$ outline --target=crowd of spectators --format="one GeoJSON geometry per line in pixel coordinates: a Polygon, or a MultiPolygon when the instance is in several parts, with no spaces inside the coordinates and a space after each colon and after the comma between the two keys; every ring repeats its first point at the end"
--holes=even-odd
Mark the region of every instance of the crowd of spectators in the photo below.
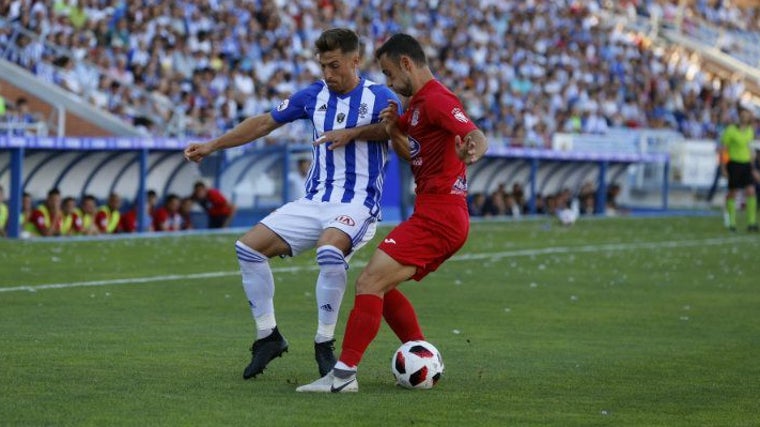
{"type": "MultiPolygon", "coordinates": [[[[49,190],[44,200],[35,205],[31,194],[23,193],[20,224],[23,237],[83,236],[122,233],[132,233],[138,231],[137,204],[124,208],[120,194],[112,193],[99,206],[97,198],[89,194],[83,195],[78,201],[72,196],[62,196],[58,188],[49,190]]],[[[145,202],[148,231],[159,232],[167,232],[194,229],[194,211],[201,210],[207,214],[209,228],[221,228],[228,227],[235,214],[235,207],[217,189],[209,188],[201,181],[194,184],[192,193],[185,197],[181,197],[175,194],[167,194],[160,203],[156,192],[152,190],[146,192],[145,202]]],[[[0,237],[7,235],[8,219],[8,209],[4,199],[4,189],[0,185],[0,237]]]]}
{"type": "MultiPolygon", "coordinates": [[[[205,138],[231,129],[241,118],[267,111],[288,95],[321,75],[311,45],[325,26],[349,26],[363,36],[366,77],[385,81],[371,55],[375,47],[392,33],[404,30],[421,39],[437,77],[459,94],[470,115],[490,136],[494,144],[548,146],[553,132],[604,133],[611,127],[675,128],[691,138],[714,138],[717,124],[733,121],[744,87],[742,77],[719,79],[700,69],[698,59],[677,47],[652,48],[646,38],[627,33],[616,21],[600,19],[603,1],[582,1],[410,0],[405,2],[318,0],[255,0],[133,1],[101,0],[0,0],[0,16],[29,31],[11,40],[11,26],[0,31],[0,43],[14,43],[11,60],[34,71],[40,78],[52,81],[156,135],[179,132],[205,138]]],[[[642,13],[660,9],[670,14],[677,1],[627,1],[642,13]]],[[[693,10],[713,16],[707,2],[697,1],[693,10]]],[[[717,19],[729,22],[734,13],[723,14],[718,8],[717,19]]],[[[289,138],[286,134],[274,133],[269,141],[289,138]]]]}

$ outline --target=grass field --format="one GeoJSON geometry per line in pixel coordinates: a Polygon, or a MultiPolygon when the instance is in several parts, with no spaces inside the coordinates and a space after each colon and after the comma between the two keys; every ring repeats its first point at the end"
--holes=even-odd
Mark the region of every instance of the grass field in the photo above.
{"type": "MultiPolygon", "coordinates": [[[[295,394],[294,387],[318,378],[311,348],[315,325],[313,252],[294,259],[272,260],[277,286],[276,303],[279,326],[290,342],[290,352],[273,362],[263,376],[248,382],[241,378],[254,328],[239,281],[233,247],[236,235],[176,236],[157,238],[95,241],[0,242],[0,424],[5,425],[437,425],[760,425],[760,235],[726,233],[717,217],[583,220],[568,229],[541,220],[505,223],[485,222],[473,225],[469,242],[459,255],[421,283],[408,283],[402,287],[416,306],[427,338],[441,350],[447,367],[443,380],[432,391],[409,391],[393,387],[389,358],[399,343],[385,325],[365,357],[359,374],[360,392],[354,395],[295,394]]],[[[351,284],[372,251],[366,249],[358,254],[348,275],[351,284]]],[[[354,297],[351,289],[345,297],[338,334],[340,339],[354,297]]]]}

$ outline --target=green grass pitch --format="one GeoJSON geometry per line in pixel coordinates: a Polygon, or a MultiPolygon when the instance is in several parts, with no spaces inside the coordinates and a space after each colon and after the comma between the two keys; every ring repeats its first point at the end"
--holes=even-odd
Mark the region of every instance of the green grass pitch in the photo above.
{"type": "MultiPolygon", "coordinates": [[[[353,395],[296,394],[295,386],[317,379],[312,343],[316,325],[314,252],[292,259],[274,260],[277,316],[282,333],[290,340],[290,353],[272,362],[264,374],[253,381],[241,380],[254,328],[237,273],[233,234],[88,241],[0,242],[0,425],[289,425],[484,425],[760,425],[760,235],[727,233],[717,217],[582,219],[570,229],[544,220],[475,223],[465,248],[421,283],[409,282],[401,287],[416,306],[426,337],[442,351],[447,370],[438,386],[431,391],[408,391],[393,386],[389,358],[399,344],[386,325],[369,349],[359,371],[360,393],[353,395]]],[[[353,281],[372,252],[373,244],[355,256],[338,329],[339,343],[353,299],[353,281]]],[[[377,240],[388,230],[380,228],[377,240]]]]}

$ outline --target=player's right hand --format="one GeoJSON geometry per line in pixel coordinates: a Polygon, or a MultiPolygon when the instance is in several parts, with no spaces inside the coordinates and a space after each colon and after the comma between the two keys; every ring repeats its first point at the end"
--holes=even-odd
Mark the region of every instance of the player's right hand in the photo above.
{"type": "Polygon", "coordinates": [[[185,158],[189,161],[198,163],[204,158],[211,154],[213,151],[209,143],[191,143],[185,148],[184,153],[185,158]]]}
{"type": "Polygon", "coordinates": [[[388,100],[388,105],[381,111],[379,115],[382,121],[388,124],[395,124],[399,117],[398,112],[398,104],[392,100],[388,100]]]}
{"type": "Polygon", "coordinates": [[[344,129],[340,129],[328,131],[323,134],[313,142],[314,147],[321,144],[330,143],[327,147],[328,150],[333,150],[337,148],[343,147],[354,141],[353,133],[355,128],[346,128],[344,129]]]}

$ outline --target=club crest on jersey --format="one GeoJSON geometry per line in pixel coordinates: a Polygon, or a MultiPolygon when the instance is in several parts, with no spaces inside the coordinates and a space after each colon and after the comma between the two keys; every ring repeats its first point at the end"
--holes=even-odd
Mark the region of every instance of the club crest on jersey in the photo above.
{"type": "Polygon", "coordinates": [[[335,220],[340,223],[349,226],[355,226],[356,224],[354,220],[349,216],[345,215],[341,215],[337,217],[336,216],[335,220]]]}
{"type": "Polygon", "coordinates": [[[413,138],[414,137],[409,136],[408,139],[409,143],[410,155],[413,158],[417,156],[420,153],[421,147],[420,143],[413,138]]]}
{"type": "Polygon", "coordinates": [[[361,103],[359,107],[358,114],[360,118],[365,118],[367,113],[368,113],[368,105],[365,103],[361,103]]]}
{"type": "Polygon", "coordinates": [[[467,123],[470,121],[469,120],[466,116],[462,110],[457,107],[455,107],[451,112],[455,119],[463,123],[467,123]]]}
{"type": "Polygon", "coordinates": [[[337,123],[341,124],[345,120],[346,116],[344,113],[338,113],[337,118],[337,123]]]}
{"type": "Polygon", "coordinates": [[[410,122],[411,126],[416,126],[419,122],[419,115],[420,113],[418,108],[415,108],[415,109],[412,114],[411,120],[410,122]]]}
{"type": "Polygon", "coordinates": [[[286,99],[282,101],[277,108],[277,111],[282,111],[286,109],[288,107],[289,103],[289,99],[286,99]]]}

